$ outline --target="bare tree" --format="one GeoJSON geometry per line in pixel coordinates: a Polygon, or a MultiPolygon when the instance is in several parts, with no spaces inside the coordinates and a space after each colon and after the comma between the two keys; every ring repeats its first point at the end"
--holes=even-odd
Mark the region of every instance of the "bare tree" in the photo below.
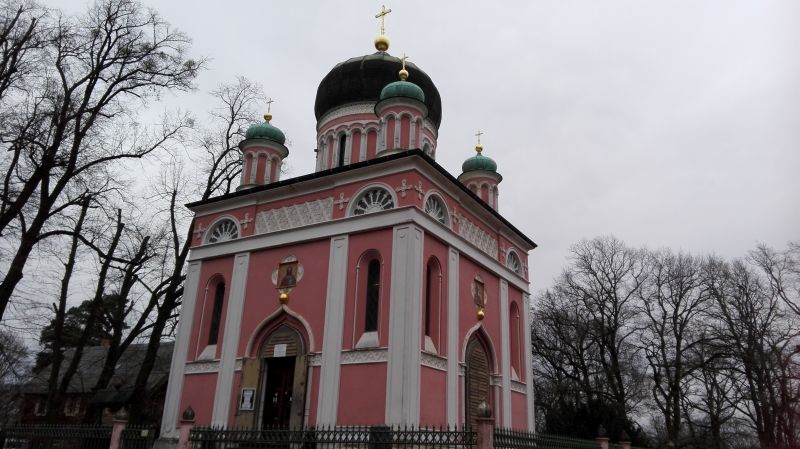
{"type": "Polygon", "coordinates": [[[647,278],[639,292],[641,299],[640,304],[644,326],[640,336],[642,348],[650,370],[652,398],[664,421],[667,442],[678,448],[682,444],[684,415],[683,405],[688,401],[690,377],[695,370],[704,366],[714,354],[702,354],[695,351],[695,347],[703,344],[706,339],[702,318],[709,308],[710,297],[704,286],[701,265],[697,259],[687,254],[675,254],[668,250],[649,252],[647,259],[647,278]]]}
{"type": "Polygon", "coordinates": [[[186,58],[189,38],[174,30],[153,11],[147,10],[133,0],[100,0],[78,19],[55,14],[45,25],[37,21],[33,33],[44,33],[45,38],[35,81],[26,84],[1,126],[4,177],[0,208],[0,235],[14,231],[15,250],[0,286],[0,320],[3,315],[34,247],[41,240],[66,231],[47,228],[48,224],[80,207],[87,193],[83,186],[92,186],[123,160],[144,157],[163,147],[165,142],[177,136],[186,124],[182,122],[167,125],[154,137],[130,128],[137,107],[167,89],[189,90],[198,69],[203,63],[186,58]]]}

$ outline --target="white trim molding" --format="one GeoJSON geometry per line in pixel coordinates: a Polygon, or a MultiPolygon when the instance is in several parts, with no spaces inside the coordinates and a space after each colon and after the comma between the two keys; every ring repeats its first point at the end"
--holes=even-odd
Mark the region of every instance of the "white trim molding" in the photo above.
{"type": "Polygon", "coordinates": [[[502,278],[500,281],[500,312],[501,334],[501,369],[502,381],[501,385],[502,397],[502,419],[503,427],[512,428],[510,383],[511,377],[510,348],[509,315],[508,282],[502,278]]]}

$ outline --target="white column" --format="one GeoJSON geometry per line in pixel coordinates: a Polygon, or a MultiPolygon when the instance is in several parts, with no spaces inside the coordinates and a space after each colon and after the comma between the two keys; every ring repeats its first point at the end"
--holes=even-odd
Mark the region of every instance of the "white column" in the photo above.
{"type": "Polygon", "coordinates": [[[535,407],[534,403],[535,397],[532,368],[532,352],[530,336],[531,327],[530,318],[531,307],[530,304],[530,296],[524,293],[523,298],[524,309],[523,307],[522,316],[524,333],[523,337],[525,356],[523,369],[525,373],[527,404],[527,420],[528,430],[532,432],[535,431],[535,407]]]}
{"type": "Polygon", "coordinates": [[[447,311],[447,420],[448,426],[457,426],[459,422],[459,391],[459,327],[459,275],[460,255],[459,251],[451,247],[449,251],[448,264],[448,283],[447,290],[448,294],[447,311]]]}
{"type": "Polygon", "coordinates": [[[395,130],[393,138],[394,142],[393,148],[400,148],[400,141],[401,126],[402,118],[396,115],[395,120],[395,130]]]}
{"type": "Polygon", "coordinates": [[[271,182],[270,175],[272,167],[272,160],[268,157],[267,157],[265,165],[265,170],[264,177],[263,181],[265,185],[271,182]]]}
{"type": "Polygon", "coordinates": [[[363,161],[366,160],[367,150],[368,132],[364,129],[362,129],[361,132],[360,150],[359,155],[359,161],[363,161]]]}
{"type": "Polygon", "coordinates": [[[352,147],[352,131],[351,131],[346,134],[345,150],[344,159],[344,164],[347,165],[351,163],[352,147]]]}
{"type": "Polygon", "coordinates": [[[339,389],[340,365],[345,304],[345,292],[347,272],[347,261],[349,242],[348,235],[331,237],[328,270],[328,281],[325,308],[324,333],[322,348],[319,395],[317,411],[317,425],[335,425],[337,418],[339,389]]]}
{"type": "Polygon", "coordinates": [[[412,118],[410,121],[409,149],[412,149],[416,147],[417,140],[416,137],[416,127],[417,121],[412,118]]]}
{"type": "Polygon", "coordinates": [[[385,422],[389,425],[419,425],[420,394],[421,346],[421,313],[423,250],[423,230],[414,224],[405,224],[394,227],[393,234],[389,319],[388,373],[385,422]]]}
{"type": "Polygon", "coordinates": [[[256,154],[251,153],[252,157],[251,158],[251,171],[249,179],[250,179],[249,185],[250,184],[257,184],[257,171],[259,159],[260,156],[256,154]]]}
{"type": "Polygon", "coordinates": [[[387,140],[388,134],[387,130],[388,126],[388,122],[382,117],[378,125],[380,125],[379,132],[379,142],[378,147],[376,150],[376,154],[379,153],[387,148],[387,140]]]}
{"type": "Polygon", "coordinates": [[[176,427],[179,413],[183,412],[179,409],[184,377],[185,364],[187,359],[194,313],[197,300],[201,262],[195,261],[188,264],[181,309],[176,338],[173,351],[162,418],[161,433],[161,438],[178,438],[178,433],[176,427]]]}
{"type": "Polygon", "coordinates": [[[212,425],[219,426],[227,426],[232,396],[233,383],[240,331],[246,287],[250,253],[240,253],[235,255],[233,271],[231,278],[231,286],[226,309],[226,317],[221,352],[220,366],[217,378],[216,391],[212,412],[212,425]]]}
{"type": "Polygon", "coordinates": [[[502,378],[501,382],[502,398],[502,419],[503,427],[509,428],[512,426],[510,381],[511,375],[510,353],[509,312],[508,287],[508,282],[504,279],[500,279],[500,315],[501,329],[501,372],[502,378]]]}

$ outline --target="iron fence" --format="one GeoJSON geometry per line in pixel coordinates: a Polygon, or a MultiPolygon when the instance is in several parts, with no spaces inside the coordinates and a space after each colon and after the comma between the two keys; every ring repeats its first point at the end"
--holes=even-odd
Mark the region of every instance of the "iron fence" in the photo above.
{"type": "Polygon", "coordinates": [[[1,449],[109,449],[112,426],[86,425],[19,425],[5,429],[4,438],[0,438],[1,449]]]}
{"type": "Polygon", "coordinates": [[[244,429],[227,429],[208,427],[200,427],[192,429],[189,440],[193,449],[315,449],[475,449],[477,442],[476,433],[465,429],[443,428],[420,428],[377,426],[354,426],[352,427],[325,427],[290,429],[284,428],[244,429]]]}
{"type": "Polygon", "coordinates": [[[508,429],[498,428],[494,430],[494,449],[600,449],[600,445],[597,441],[537,433],[532,433],[508,429]]]}
{"type": "Polygon", "coordinates": [[[155,426],[147,425],[128,425],[122,430],[120,445],[121,443],[121,449],[150,449],[153,447],[157,434],[157,430],[155,426]]]}

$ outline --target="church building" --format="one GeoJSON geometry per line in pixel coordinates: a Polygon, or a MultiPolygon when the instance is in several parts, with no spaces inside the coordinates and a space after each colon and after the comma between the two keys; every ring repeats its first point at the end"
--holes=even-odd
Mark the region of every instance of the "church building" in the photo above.
{"type": "Polygon", "coordinates": [[[163,416],[162,437],[174,439],[182,412],[191,406],[197,425],[257,428],[271,426],[368,425],[459,426],[474,425],[480,402],[489,403],[496,426],[532,430],[534,418],[529,333],[529,275],[527,253],[537,245],[500,215],[498,186],[503,177],[479,144],[456,178],[436,163],[438,130],[443,115],[440,94],[430,77],[418,66],[388,54],[389,42],[383,32],[374,40],[377,52],[345,60],[331,69],[318,86],[315,104],[317,140],[315,173],[281,180],[281,166],[290,153],[283,134],[267,113],[264,122],[250,127],[239,146],[243,157],[242,181],[236,192],[187,205],[194,215],[193,240],[163,416]]]}

